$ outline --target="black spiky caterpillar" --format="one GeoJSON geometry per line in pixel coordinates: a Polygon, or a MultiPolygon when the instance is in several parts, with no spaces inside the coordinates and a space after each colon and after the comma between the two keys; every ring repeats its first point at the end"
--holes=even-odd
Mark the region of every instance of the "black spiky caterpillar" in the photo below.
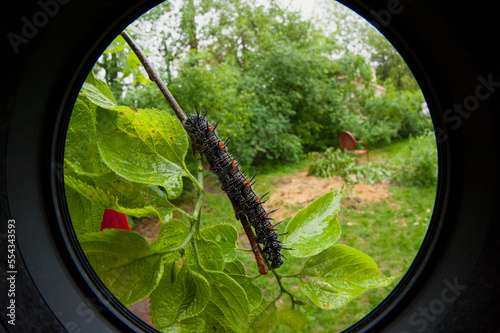
{"type": "Polygon", "coordinates": [[[281,249],[286,249],[278,239],[279,234],[274,229],[280,222],[273,225],[269,216],[275,210],[267,212],[262,205],[266,201],[261,201],[269,192],[259,197],[252,189],[252,181],[255,176],[250,179],[246,178],[239,168],[239,161],[234,160],[228,152],[226,147],[227,139],[225,143],[218,137],[216,130],[218,123],[213,126],[210,125],[206,116],[206,112],[201,114],[197,112],[194,114],[188,114],[184,126],[196,148],[201,151],[209,163],[211,171],[215,173],[222,186],[232,203],[241,208],[241,212],[237,213],[246,215],[250,224],[255,230],[256,236],[255,241],[264,245],[262,252],[268,255],[272,270],[279,267],[283,264],[281,249]]]}

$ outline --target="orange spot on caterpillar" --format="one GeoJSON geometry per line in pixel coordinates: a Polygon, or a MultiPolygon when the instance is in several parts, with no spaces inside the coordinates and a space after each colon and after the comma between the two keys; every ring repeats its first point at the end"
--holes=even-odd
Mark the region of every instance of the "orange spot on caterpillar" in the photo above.
{"type": "Polygon", "coordinates": [[[251,188],[251,184],[249,180],[247,179],[245,179],[244,184],[246,185],[250,188],[251,188]]]}
{"type": "Polygon", "coordinates": [[[261,203],[261,200],[258,196],[256,201],[259,203],[261,203]]]}
{"type": "Polygon", "coordinates": [[[211,126],[210,125],[208,129],[212,132],[214,132],[214,128],[211,126]]]}
{"type": "Polygon", "coordinates": [[[234,166],[237,170],[238,169],[238,165],[236,161],[234,159],[232,162],[233,168],[234,166]]]}
{"type": "Polygon", "coordinates": [[[271,223],[270,228],[272,231],[274,228],[274,227],[271,223]]]}
{"type": "Polygon", "coordinates": [[[264,214],[265,218],[268,218],[269,216],[267,212],[264,214]]]}
{"type": "Polygon", "coordinates": [[[221,141],[219,143],[220,148],[224,149],[225,147],[224,143],[221,141]]]}

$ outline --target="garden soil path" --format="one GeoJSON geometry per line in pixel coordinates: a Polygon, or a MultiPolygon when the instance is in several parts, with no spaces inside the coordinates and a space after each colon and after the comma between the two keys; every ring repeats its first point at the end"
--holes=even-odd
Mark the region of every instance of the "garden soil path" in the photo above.
{"type": "MultiPolygon", "coordinates": [[[[276,178],[273,182],[273,188],[269,199],[266,204],[266,208],[271,209],[281,208],[273,214],[273,218],[278,221],[294,215],[297,210],[305,207],[310,203],[324,194],[333,190],[340,189],[343,183],[343,179],[339,177],[334,177],[322,179],[315,176],[308,176],[306,171],[301,171],[294,174],[276,178]]],[[[354,208],[361,207],[365,204],[371,204],[382,200],[390,195],[389,187],[389,182],[385,181],[380,184],[366,184],[362,183],[345,186],[342,203],[342,206],[354,208]]],[[[145,237],[151,241],[155,239],[160,225],[157,218],[144,218],[142,222],[134,225],[132,229],[145,237]]],[[[149,297],[142,301],[128,307],[129,310],[150,325],[152,325],[149,313],[149,297]]]]}

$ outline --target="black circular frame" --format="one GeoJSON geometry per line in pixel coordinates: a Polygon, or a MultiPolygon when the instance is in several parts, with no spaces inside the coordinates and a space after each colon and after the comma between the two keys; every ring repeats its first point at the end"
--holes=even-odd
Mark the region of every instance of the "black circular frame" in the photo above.
{"type": "MultiPolygon", "coordinates": [[[[347,331],[399,332],[466,331],[489,332],[498,329],[500,321],[500,290],[498,280],[500,273],[499,172],[499,138],[495,130],[500,120],[500,52],[497,48],[500,6],[497,2],[471,1],[341,0],[345,4],[376,26],[400,52],[417,79],[429,105],[438,143],[439,177],[435,207],[428,231],[420,250],[410,269],[393,291],[379,306],[347,331]]],[[[5,235],[9,221],[15,220],[16,240],[16,327],[8,324],[9,317],[2,316],[0,329],[12,332],[101,332],[156,331],[131,313],[109,293],[90,267],[76,240],[65,204],[62,162],[66,129],[74,102],[86,75],[109,43],[132,21],[159,2],[122,0],[96,1],[43,0],[36,2],[24,0],[4,4],[2,12],[9,15],[3,19],[1,48],[8,62],[4,69],[4,83],[0,92],[1,126],[0,143],[2,158],[0,177],[1,211],[0,232],[5,235]]],[[[8,293],[6,256],[2,256],[0,269],[2,292],[8,293]]],[[[2,251],[7,248],[6,237],[0,237],[2,251]]],[[[1,308],[8,306],[2,293],[1,308]]]]}

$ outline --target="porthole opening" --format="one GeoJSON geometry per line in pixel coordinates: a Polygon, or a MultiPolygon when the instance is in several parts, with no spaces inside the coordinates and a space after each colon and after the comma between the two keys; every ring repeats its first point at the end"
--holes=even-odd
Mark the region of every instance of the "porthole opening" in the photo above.
{"type": "MultiPolygon", "coordinates": [[[[355,13],[335,2],[317,3],[313,11],[302,11],[299,3],[232,1],[210,5],[192,0],[182,0],[159,4],[127,28],[186,113],[207,112],[213,128],[218,120],[219,147],[235,158],[227,166],[243,171],[246,178],[236,178],[264,201],[263,194],[271,190],[267,204],[241,207],[255,197],[228,182],[235,171],[215,171],[218,163],[227,162],[221,152],[212,152],[216,166],[192,157],[190,139],[156,85],[150,82],[140,60],[121,35],[114,40],[99,59],[82,88],[72,114],[67,135],[65,155],[65,181],[68,206],[75,232],[92,267],[115,296],[142,320],[162,331],[174,327],[229,327],[237,332],[242,327],[267,327],[278,333],[299,328],[306,332],[340,331],[349,327],[373,310],[395,287],[411,265],[422,243],[433,210],[437,179],[437,155],[432,123],[421,90],[401,56],[377,30],[355,13]],[[272,259],[270,248],[283,248],[281,253],[287,258],[278,270],[260,274],[248,239],[226,192],[232,189],[228,196],[239,204],[238,217],[247,216],[265,259],[272,259]],[[284,243],[269,244],[275,230],[268,225],[281,221],[278,240],[284,243]],[[252,224],[255,207],[265,207],[260,220],[252,224]],[[245,183],[258,170],[255,186],[245,183]]],[[[196,156],[211,154],[195,144],[196,156]]],[[[213,133],[207,125],[205,135],[213,133]]]]}

